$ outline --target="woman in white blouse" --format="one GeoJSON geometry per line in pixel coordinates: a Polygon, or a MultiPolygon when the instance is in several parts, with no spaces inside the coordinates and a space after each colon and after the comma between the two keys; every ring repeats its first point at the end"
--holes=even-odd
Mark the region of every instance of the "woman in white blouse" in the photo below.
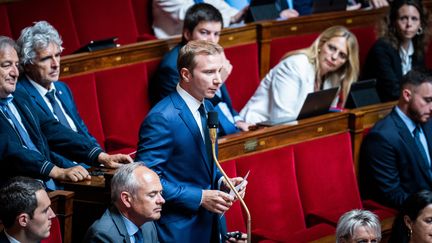
{"type": "Polygon", "coordinates": [[[305,100],[308,93],[330,88],[335,87],[340,87],[339,94],[335,99],[334,104],[343,107],[351,84],[352,82],[356,81],[359,71],[358,50],[358,43],[355,35],[346,28],[341,26],[333,26],[323,31],[310,47],[287,53],[277,65],[271,70],[261,82],[255,93],[241,111],[240,114],[248,123],[254,123],[282,118],[291,119],[296,119],[305,100]]]}

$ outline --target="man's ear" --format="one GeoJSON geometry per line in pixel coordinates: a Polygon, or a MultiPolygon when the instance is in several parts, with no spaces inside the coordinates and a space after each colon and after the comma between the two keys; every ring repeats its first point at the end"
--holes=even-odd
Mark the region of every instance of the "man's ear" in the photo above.
{"type": "Polygon", "coordinates": [[[189,30],[185,29],[184,31],[183,29],[183,35],[186,40],[186,41],[190,41],[192,36],[191,32],[189,30]]]}
{"type": "Polygon", "coordinates": [[[191,78],[192,80],[192,75],[190,71],[186,68],[182,68],[180,71],[181,80],[184,80],[186,82],[190,82],[191,78]]]}
{"type": "Polygon", "coordinates": [[[18,224],[22,227],[26,227],[28,223],[29,219],[30,221],[30,216],[26,213],[22,213],[17,216],[17,218],[18,224]]]}
{"type": "Polygon", "coordinates": [[[122,191],[120,195],[120,199],[124,205],[128,208],[130,208],[132,203],[132,196],[129,192],[123,191],[122,191]]]}
{"type": "Polygon", "coordinates": [[[408,89],[409,88],[405,88],[402,90],[402,94],[401,94],[404,101],[408,103],[412,98],[412,90],[408,89]]]}

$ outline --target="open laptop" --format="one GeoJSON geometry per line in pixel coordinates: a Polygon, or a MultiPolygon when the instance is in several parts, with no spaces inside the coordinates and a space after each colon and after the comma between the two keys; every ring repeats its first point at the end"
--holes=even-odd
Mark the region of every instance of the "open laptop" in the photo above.
{"type": "MultiPolygon", "coordinates": [[[[331,104],[336,96],[338,89],[337,87],[332,88],[311,93],[308,94],[304,103],[296,120],[298,120],[316,116],[328,113],[330,108],[331,104]]],[[[270,120],[262,122],[255,124],[258,126],[272,126],[290,122],[295,120],[292,119],[280,118],[278,119],[270,120]]]]}
{"type": "Polygon", "coordinates": [[[313,3],[312,9],[312,13],[320,13],[338,11],[342,11],[346,10],[347,4],[347,0],[314,0],[313,3]]]}
{"type": "Polygon", "coordinates": [[[345,108],[351,109],[374,104],[381,103],[380,99],[376,90],[376,80],[374,79],[368,79],[370,80],[365,80],[356,82],[351,85],[350,92],[348,96],[345,108]]]}
{"type": "Polygon", "coordinates": [[[249,8],[246,14],[245,21],[246,23],[264,20],[274,20],[278,18],[279,18],[280,7],[276,1],[277,0],[251,0],[249,6],[249,8]]]}

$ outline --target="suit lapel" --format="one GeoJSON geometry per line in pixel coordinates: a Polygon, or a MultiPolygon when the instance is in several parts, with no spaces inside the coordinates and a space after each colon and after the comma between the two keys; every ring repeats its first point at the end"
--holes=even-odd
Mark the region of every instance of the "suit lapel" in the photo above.
{"type": "Polygon", "coordinates": [[[130,239],[126,227],[124,223],[121,215],[117,209],[113,206],[110,209],[110,214],[114,223],[116,226],[118,230],[120,235],[124,238],[124,242],[129,243],[130,243],[130,239]]]}
{"type": "MultiPolygon", "coordinates": [[[[398,127],[398,130],[401,137],[405,142],[408,146],[409,151],[413,151],[413,155],[419,163],[418,164],[421,169],[421,171],[430,181],[432,178],[432,173],[431,168],[428,161],[425,161],[425,160],[421,154],[417,145],[416,144],[412,134],[409,130],[405,124],[396,112],[394,109],[391,114],[396,126],[398,127]]],[[[429,143],[428,141],[428,145],[429,147],[429,143]]]]}
{"type": "Polygon", "coordinates": [[[20,81],[27,92],[39,107],[41,107],[44,112],[48,115],[52,116],[52,114],[49,108],[46,104],[43,98],[36,89],[30,82],[29,80],[25,79],[24,79],[20,81]]]}
{"type": "Polygon", "coordinates": [[[209,164],[208,157],[206,147],[202,138],[201,133],[197,124],[191,112],[184,101],[181,97],[177,92],[175,92],[171,94],[171,95],[173,103],[176,108],[176,109],[180,110],[179,115],[182,120],[188,128],[197,146],[200,150],[205,166],[211,176],[210,162],[209,164]]]}

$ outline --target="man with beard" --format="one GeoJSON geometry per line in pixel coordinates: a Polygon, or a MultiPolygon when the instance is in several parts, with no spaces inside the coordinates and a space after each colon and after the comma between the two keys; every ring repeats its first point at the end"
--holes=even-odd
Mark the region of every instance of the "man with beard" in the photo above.
{"type": "Polygon", "coordinates": [[[432,150],[432,124],[430,117],[432,110],[432,76],[416,71],[410,71],[401,79],[401,94],[397,106],[382,120],[376,123],[363,142],[360,154],[360,184],[363,198],[370,198],[388,206],[398,208],[410,194],[417,192],[423,189],[432,190],[431,154],[432,150]]]}

